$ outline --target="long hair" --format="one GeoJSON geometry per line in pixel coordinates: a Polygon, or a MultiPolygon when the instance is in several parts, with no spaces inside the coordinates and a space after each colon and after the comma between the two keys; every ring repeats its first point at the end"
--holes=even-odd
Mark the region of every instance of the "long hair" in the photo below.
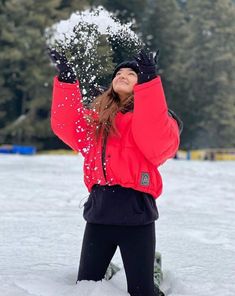
{"type": "Polygon", "coordinates": [[[125,113],[133,108],[133,102],[134,96],[132,94],[121,101],[117,93],[114,92],[112,85],[105,91],[101,95],[97,96],[91,104],[90,107],[98,116],[93,117],[92,115],[88,116],[88,122],[92,125],[95,130],[95,137],[97,141],[102,135],[102,139],[105,140],[109,133],[119,135],[117,128],[115,124],[115,115],[119,112],[125,113]]]}

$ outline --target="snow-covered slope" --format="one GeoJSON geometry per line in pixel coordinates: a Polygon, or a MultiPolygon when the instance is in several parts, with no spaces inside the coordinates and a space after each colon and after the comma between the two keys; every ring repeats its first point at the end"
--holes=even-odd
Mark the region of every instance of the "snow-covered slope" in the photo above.
{"type": "MultiPolygon", "coordinates": [[[[85,223],[82,217],[82,206],[88,194],[83,182],[82,167],[82,156],[40,156],[26,157],[14,155],[0,155],[0,296],[7,296],[109,296],[127,296],[125,275],[123,268],[111,281],[93,282],[85,282],[75,285],[78,264],[84,227],[85,223]]],[[[186,295],[191,296],[212,296],[216,295],[235,296],[235,162],[197,162],[170,160],[161,169],[164,182],[164,193],[157,201],[160,217],[156,224],[157,246],[163,257],[163,268],[167,285],[171,285],[172,296],[186,295]]],[[[122,261],[118,251],[112,261],[122,267],[122,261]]]]}

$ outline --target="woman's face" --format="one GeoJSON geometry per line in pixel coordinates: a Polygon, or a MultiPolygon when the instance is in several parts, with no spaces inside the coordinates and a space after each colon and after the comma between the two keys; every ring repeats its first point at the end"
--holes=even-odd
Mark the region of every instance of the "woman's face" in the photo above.
{"type": "Polygon", "coordinates": [[[137,82],[137,75],[135,71],[134,71],[130,68],[121,68],[117,73],[112,82],[112,86],[114,91],[119,95],[120,100],[124,99],[133,93],[133,88],[134,86],[137,82]]]}

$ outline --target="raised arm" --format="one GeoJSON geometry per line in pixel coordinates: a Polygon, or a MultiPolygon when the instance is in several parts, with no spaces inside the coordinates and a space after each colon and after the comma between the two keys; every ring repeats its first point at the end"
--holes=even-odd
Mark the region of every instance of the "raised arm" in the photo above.
{"type": "Polygon", "coordinates": [[[50,50],[50,55],[53,62],[55,63],[59,73],[58,77],[54,77],[53,96],[51,111],[51,124],[53,132],[65,143],[75,151],[80,151],[84,155],[89,147],[89,129],[85,116],[90,112],[83,107],[81,94],[78,82],[74,73],[65,56],[66,55],[60,54],[54,50],[50,50]]]}
{"type": "Polygon", "coordinates": [[[175,119],[168,114],[168,109],[160,76],[157,76],[156,69],[159,51],[154,57],[152,53],[148,54],[142,50],[136,58],[139,65],[140,71],[138,79],[138,83],[134,88],[134,109],[132,125],[132,129],[134,140],[141,151],[150,162],[157,166],[161,164],[176,154],[179,146],[179,128],[175,119]]]}

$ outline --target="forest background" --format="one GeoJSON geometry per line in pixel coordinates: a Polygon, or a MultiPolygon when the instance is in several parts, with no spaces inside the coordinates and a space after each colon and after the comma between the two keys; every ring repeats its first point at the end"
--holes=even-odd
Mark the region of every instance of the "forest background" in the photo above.
{"type": "MultiPolygon", "coordinates": [[[[40,0],[0,0],[0,144],[15,144],[34,145],[39,149],[54,149],[67,147],[58,139],[53,134],[50,127],[50,111],[53,76],[57,73],[51,64],[46,52],[45,29],[62,19],[68,19],[71,13],[101,5],[116,16],[122,23],[133,22],[132,28],[142,39],[151,50],[160,49],[160,67],[159,72],[162,78],[169,107],[177,113],[184,122],[184,128],[181,138],[181,149],[218,148],[235,148],[235,1],[229,0],[151,0],[102,0],[98,1],[86,0],[40,0]]],[[[100,49],[100,54],[105,55],[108,49],[104,47],[100,49]]],[[[107,67],[112,69],[114,65],[112,59],[107,67]]]]}

